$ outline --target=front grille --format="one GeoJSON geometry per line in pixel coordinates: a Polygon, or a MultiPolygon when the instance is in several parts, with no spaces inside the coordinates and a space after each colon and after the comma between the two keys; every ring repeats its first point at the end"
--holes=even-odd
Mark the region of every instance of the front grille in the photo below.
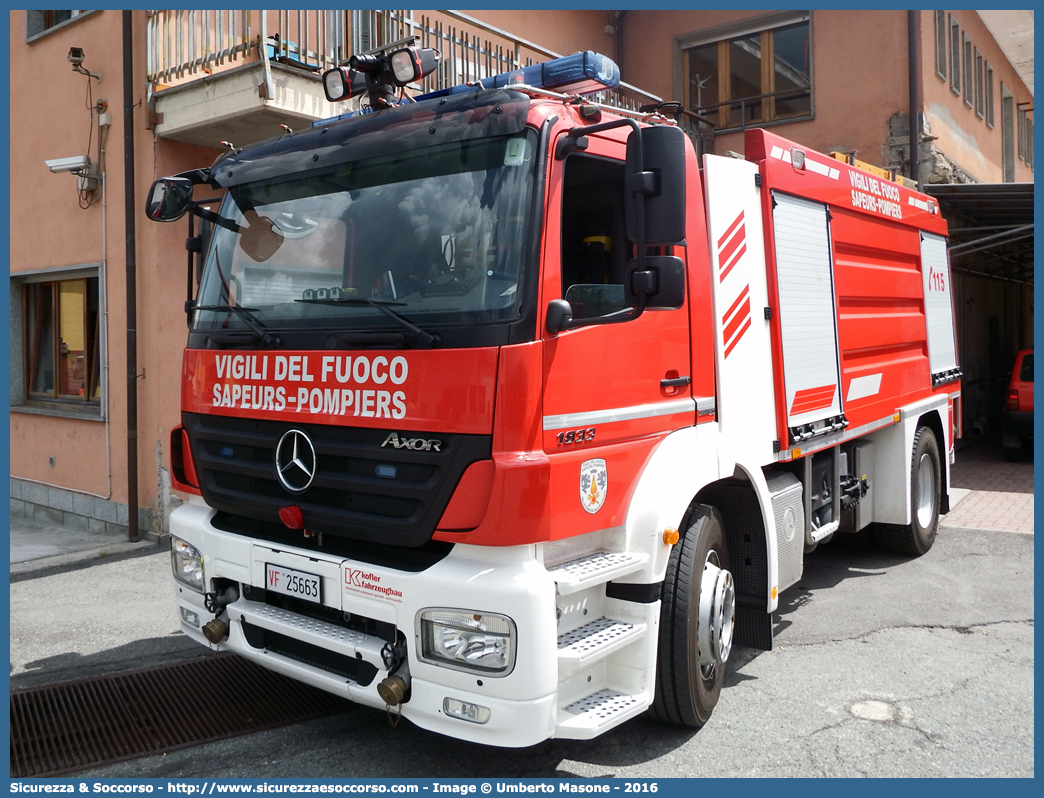
{"type": "Polygon", "coordinates": [[[245,638],[252,647],[269,651],[310,666],[351,680],[364,687],[371,684],[377,673],[377,668],[368,662],[327,650],[251,624],[244,619],[241,623],[245,638]]]}
{"type": "MultiPolygon", "coordinates": [[[[412,515],[419,503],[413,500],[325,488],[313,488],[308,495],[309,502],[332,509],[346,509],[355,512],[372,514],[397,518],[407,518],[412,515]]],[[[268,480],[237,474],[217,471],[213,475],[214,481],[220,488],[233,492],[278,498],[289,495],[276,480],[268,480]]]]}
{"type": "Polygon", "coordinates": [[[301,424],[213,415],[183,413],[183,426],[188,434],[202,494],[210,505],[227,513],[281,526],[279,509],[295,505],[302,510],[305,528],[330,536],[409,547],[424,545],[430,538],[465,469],[473,462],[491,458],[491,436],[434,434],[420,431],[301,424]],[[301,494],[292,494],[276,479],[275,450],[282,435],[289,429],[301,429],[311,438],[316,454],[316,475],[310,488],[301,494]],[[418,438],[439,439],[440,445],[425,452],[381,446],[394,431],[400,439],[418,438]]]}

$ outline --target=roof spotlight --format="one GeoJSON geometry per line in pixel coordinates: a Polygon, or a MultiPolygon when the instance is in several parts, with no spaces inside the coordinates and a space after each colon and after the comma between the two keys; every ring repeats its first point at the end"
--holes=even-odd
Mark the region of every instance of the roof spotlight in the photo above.
{"type": "Polygon", "coordinates": [[[324,92],[328,101],[339,102],[351,99],[366,91],[372,108],[386,107],[393,104],[397,89],[419,80],[435,71],[441,59],[440,53],[436,49],[410,46],[391,49],[404,42],[398,42],[381,51],[352,55],[347,64],[347,68],[340,66],[325,71],[322,76],[324,92]]]}

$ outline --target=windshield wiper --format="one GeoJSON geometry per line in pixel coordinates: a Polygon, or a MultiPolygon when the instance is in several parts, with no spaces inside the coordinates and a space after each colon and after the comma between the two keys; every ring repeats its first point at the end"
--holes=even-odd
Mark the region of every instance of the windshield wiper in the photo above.
{"type": "Polygon", "coordinates": [[[439,336],[431,334],[416,326],[403,316],[391,309],[388,305],[403,305],[407,303],[382,300],[375,300],[363,297],[344,297],[337,299],[300,299],[294,301],[311,304],[336,305],[340,304],[353,305],[370,305],[386,315],[414,335],[414,347],[423,349],[436,348],[440,342],[439,336]]]}
{"type": "MultiPolygon", "coordinates": [[[[262,345],[275,347],[280,345],[280,339],[263,329],[263,324],[252,315],[257,309],[227,304],[215,304],[211,305],[196,305],[193,310],[224,312],[233,313],[242,320],[249,330],[262,345]]],[[[228,331],[234,334],[237,331],[228,331]]]]}

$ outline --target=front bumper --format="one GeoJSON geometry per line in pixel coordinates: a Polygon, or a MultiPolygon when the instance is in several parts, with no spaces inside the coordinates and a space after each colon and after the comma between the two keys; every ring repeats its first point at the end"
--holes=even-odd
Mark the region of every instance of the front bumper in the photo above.
{"type": "MultiPolygon", "coordinates": [[[[171,516],[171,533],[195,546],[202,553],[208,590],[214,579],[228,579],[240,584],[240,598],[227,607],[228,638],[213,646],[181,611],[182,631],[205,646],[234,652],[279,673],[368,706],[387,709],[376,688],[389,673],[381,654],[385,639],[267,604],[262,600],[266,563],[315,574],[321,579],[324,607],[391,625],[406,638],[407,667],[411,685],[408,700],[400,707],[403,716],[425,729],[461,739],[508,747],[525,747],[554,735],[557,679],[555,581],[537,560],[536,546],[492,548],[458,545],[447,557],[422,572],[413,573],[304,550],[295,550],[219,530],[210,523],[214,510],[194,502],[178,507],[171,516]],[[510,616],[517,631],[515,667],[504,676],[452,670],[418,660],[416,618],[424,608],[448,607],[510,616]],[[489,721],[481,725],[445,715],[442,704],[447,697],[490,709],[489,721]]],[[[204,608],[203,596],[177,584],[178,607],[196,614],[202,626],[214,616],[204,608]]]]}

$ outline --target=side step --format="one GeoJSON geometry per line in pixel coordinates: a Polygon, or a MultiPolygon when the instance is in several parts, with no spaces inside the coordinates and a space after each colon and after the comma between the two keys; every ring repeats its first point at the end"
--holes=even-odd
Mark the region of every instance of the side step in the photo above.
{"type": "Polygon", "coordinates": [[[548,572],[552,575],[557,584],[559,594],[566,595],[578,592],[594,585],[603,583],[640,570],[646,565],[649,555],[630,553],[616,553],[600,551],[548,568],[548,572]]]}
{"type": "Polygon", "coordinates": [[[645,634],[646,623],[629,623],[602,617],[570,632],[566,632],[558,637],[558,659],[560,675],[566,675],[577,671],[593,662],[606,657],[645,634]]]}
{"type": "Polygon", "coordinates": [[[607,688],[584,697],[558,710],[556,737],[575,739],[590,739],[611,726],[615,726],[640,714],[650,705],[650,698],[647,694],[629,695],[607,688]]]}

